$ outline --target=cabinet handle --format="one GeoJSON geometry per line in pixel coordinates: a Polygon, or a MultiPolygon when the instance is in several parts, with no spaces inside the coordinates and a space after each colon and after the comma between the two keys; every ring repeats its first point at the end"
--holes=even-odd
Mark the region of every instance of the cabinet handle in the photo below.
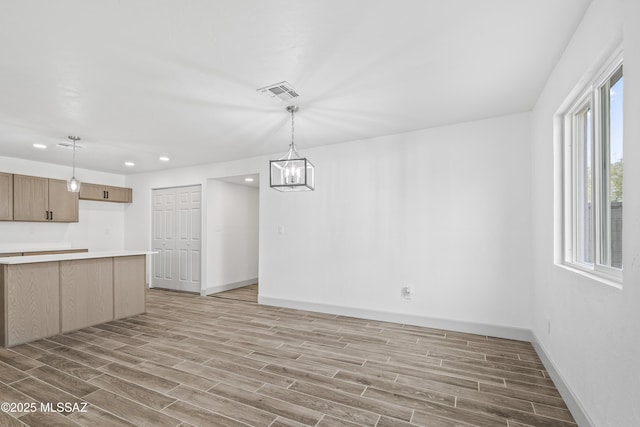
{"type": "Polygon", "coordinates": [[[53,213],[54,212],[50,211],[50,220],[53,220],[53,213]]]}
{"type": "Polygon", "coordinates": [[[109,197],[109,191],[106,191],[107,196],[107,200],[109,197]]]}
{"type": "Polygon", "coordinates": [[[46,215],[46,220],[49,220],[49,211],[47,211],[49,210],[45,211],[46,215]]]}

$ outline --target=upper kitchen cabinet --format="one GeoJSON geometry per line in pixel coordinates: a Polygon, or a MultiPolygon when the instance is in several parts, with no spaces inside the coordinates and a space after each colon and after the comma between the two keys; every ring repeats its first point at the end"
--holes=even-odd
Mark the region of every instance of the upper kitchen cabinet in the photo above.
{"type": "Polygon", "coordinates": [[[50,221],[57,222],[79,222],[79,202],[78,193],[73,193],[68,191],[66,180],[49,179],[48,197],[49,201],[50,221]]]}
{"type": "Polygon", "coordinates": [[[130,188],[117,187],[113,186],[107,186],[98,184],[82,183],[80,191],[80,199],[85,200],[104,201],[109,202],[128,203],[132,203],[132,189],[130,188]]]}
{"type": "Polygon", "coordinates": [[[9,221],[13,220],[13,175],[6,173],[0,173],[0,221],[9,221]]]}
{"type": "Polygon", "coordinates": [[[21,175],[13,175],[13,221],[22,221],[61,222],[78,222],[78,193],[68,192],[66,181],[61,180],[21,175]]]}
{"type": "Polygon", "coordinates": [[[49,221],[48,191],[48,179],[38,177],[19,175],[14,175],[14,220],[21,221],[49,221]]]}

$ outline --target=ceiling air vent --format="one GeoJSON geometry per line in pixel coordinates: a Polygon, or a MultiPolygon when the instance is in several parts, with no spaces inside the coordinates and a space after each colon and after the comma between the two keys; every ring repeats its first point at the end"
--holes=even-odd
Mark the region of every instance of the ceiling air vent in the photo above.
{"type": "Polygon", "coordinates": [[[298,98],[300,95],[298,91],[289,83],[285,81],[257,89],[257,92],[261,93],[271,98],[276,98],[282,101],[288,101],[292,99],[298,98]]]}

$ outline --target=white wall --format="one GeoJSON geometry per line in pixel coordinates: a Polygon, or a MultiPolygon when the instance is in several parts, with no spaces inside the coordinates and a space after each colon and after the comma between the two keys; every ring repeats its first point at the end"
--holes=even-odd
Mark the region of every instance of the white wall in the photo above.
{"type": "MultiPolygon", "coordinates": [[[[316,164],[316,192],[281,193],[268,188],[268,157],[264,157],[128,176],[126,182],[136,192],[137,200],[127,211],[125,222],[125,248],[133,250],[149,250],[150,195],[153,188],[200,184],[208,198],[210,179],[260,172],[259,257],[260,297],[262,302],[323,310],[344,309],[353,314],[372,316],[391,314],[395,320],[438,326],[437,319],[448,321],[439,326],[499,334],[503,331],[491,327],[504,327],[508,334],[519,328],[529,330],[531,325],[530,180],[530,118],[527,113],[367,140],[300,150],[316,164]],[[413,300],[401,298],[401,286],[413,287],[413,300]]],[[[215,284],[209,242],[203,241],[203,288],[215,284]]],[[[207,219],[203,225],[205,239],[216,231],[207,219]]],[[[209,218],[212,204],[204,199],[203,218],[209,218]]]]}
{"type": "MultiPolygon", "coordinates": [[[[28,248],[87,248],[91,251],[114,250],[122,250],[124,246],[124,218],[128,204],[110,203],[79,200],[79,223],[14,222],[0,221],[0,251],[12,248],[17,249],[28,248]]],[[[0,171],[4,172],[62,179],[67,180],[70,176],[71,168],[64,166],[13,158],[0,157],[0,171]]],[[[81,169],[76,169],[76,176],[82,181],[119,186],[124,186],[124,176],[81,169]]]]}
{"type": "Polygon", "coordinates": [[[311,149],[300,148],[316,165],[316,191],[301,193],[280,193],[262,186],[260,216],[260,302],[377,317],[436,326],[435,319],[529,329],[531,324],[530,179],[530,119],[528,113],[311,149]],[[412,301],[402,298],[401,287],[409,285],[413,290],[412,301]]]}
{"type": "Polygon", "coordinates": [[[550,78],[533,112],[532,185],[534,272],[534,332],[539,343],[587,415],[580,425],[611,426],[640,426],[640,305],[640,186],[640,103],[640,3],[636,0],[596,0],[591,5],[577,31],[550,78]],[[558,192],[554,193],[554,139],[553,116],[573,88],[585,81],[624,38],[624,121],[624,216],[623,243],[624,284],[621,290],[581,276],[554,265],[554,211],[560,200],[558,192]],[[551,333],[546,327],[551,322],[551,333]]]}
{"type": "Polygon", "coordinates": [[[255,188],[209,179],[206,199],[207,207],[207,233],[206,237],[208,278],[204,293],[209,294],[235,288],[249,284],[256,283],[258,276],[258,234],[259,190],[255,188]]]}
{"type": "MultiPolygon", "coordinates": [[[[209,274],[213,270],[208,252],[208,236],[210,232],[208,205],[209,184],[212,179],[225,177],[259,173],[264,167],[267,158],[253,158],[237,161],[174,169],[158,172],[129,175],[126,179],[126,185],[134,189],[135,201],[127,210],[125,220],[125,250],[151,250],[150,234],[151,230],[151,195],[152,189],[191,185],[201,185],[203,198],[202,203],[202,234],[203,238],[202,247],[202,293],[215,285],[210,281],[209,274]]],[[[147,265],[148,280],[150,280],[151,266],[147,265]]],[[[147,257],[148,264],[151,257],[147,257]]]]}

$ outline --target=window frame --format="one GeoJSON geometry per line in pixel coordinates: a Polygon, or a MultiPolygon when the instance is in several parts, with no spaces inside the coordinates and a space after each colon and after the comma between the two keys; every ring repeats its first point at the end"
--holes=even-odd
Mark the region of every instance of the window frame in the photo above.
{"type": "Polygon", "coordinates": [[[563,159],[562,166],[563,193],[562,226],[561,240],[562,244],[562,254],[560,265],[621,288],[623,277],[623,266],[617,268],[603,264],[603,240],[610,231],[610,224],[602,222],[610,219],[603,213],[610,196],[603,191],[609,187],[604,185],[603,180],[610,165],[603,163],[604,158],[608,159],[609,140],[603,133],[608,130],[609,123],[603,124],[605,114],[609,114],[608,105],[604,106],[603,88],[610,89],[610,81],[618,72],[624,77],[622,49],[618,49],[596,76],[578,95],[568,97],[569,107],[560,114],[562,126],[563,159]],[[583,128],[584,120],[580,118],[586,110],[591,110],[591,122],[590,126],[592,150],[591,157],[591,205],[590,250],[592,263],[584,262],[579,259],[578,252],[581,248],[579,240],[581,236],[579,228],[582,223],[578,220],[579,210],[579,193],[584,187],[578,187],[581,157],[586,140],[583,128]]]}

